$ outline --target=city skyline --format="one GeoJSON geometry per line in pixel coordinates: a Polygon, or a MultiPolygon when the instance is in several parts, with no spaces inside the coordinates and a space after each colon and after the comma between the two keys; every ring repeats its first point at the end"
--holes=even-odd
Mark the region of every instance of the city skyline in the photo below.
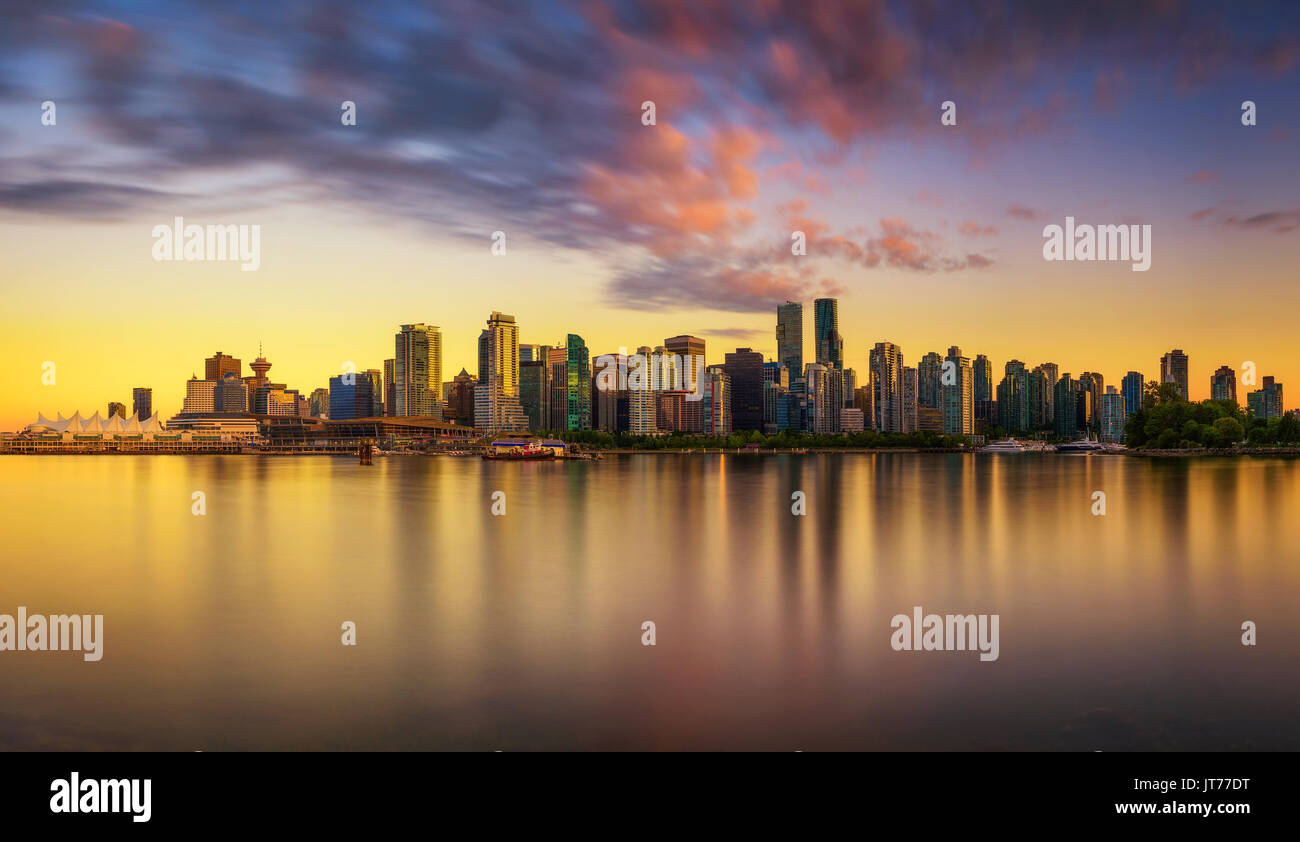
{"type": "MultiPolygon", "coordinates": [[[[1006,368],[1006,379],[1011,379],[1012,370],[1016,368],[1023,379],[1028,367],[1017,358],[1011,358],[1001,366],[989,355],[980,353],[973,357],[960,350],[960,346],[948,346],[946,356],[930,351],[924,353],[912,352],[899,343],[882,340],[866,351],[864,364],[860,367],[852,365],[847,353],[843,356],[845,364],[841,371],[863,371],[857,385],[871,388],[875,408],[867,419],[866,428],[909,430],[919,429],[915,417],[908,423],[899,416],[909,405],[913,411],[918,407],[932,406],[944,411],[946,398],[941,396],[942,387],[933,382],[929,387],[936,390],[928,399],[938,403],[928,403],[925,392],[918,390],[917,371],[921,371],[920,390],[926,389],[926,374],[931,379],[937,378],[942,360],[950,358],[960,360],[957,364],[958,381],[964,384],[970,382],[972,363],[981,363],[989,369],[979,376],[988,376],[992,373],[992,387],[991,398],[997,397],[1003,387],[1003,378],[995,375],[998,370],[1006,368]],[[878,403],[880,396],[876,384],[882,376],[892,379],[899,392],[888,397],[890,409],[883,410],[878,403]],[[883,375],[877,371],[876,355],[882,346],[892,349],[889,353],[897,355],[898,359],[891,358],[889,373],[883,375]],[[909,373],[911,377],[910,394],[905,394],[904,381],[909,373]],[[910,360],[914,362],[912,366],[905,365],[910,360]],[[961,357],[951,357],[955,352],[961,357]]],[[[1140,373],[1140,383],[1159,382],[1169,375],[1165,367],[1168,360],[1176,356],[1182,361],[1180,370],[1186,378],[1192,402],[1217,396],[1213,392],[1218,389],[1229,390],[1233,402],[1245,407],[1247,403],[1246,398],[1256,389],[1236,384],[1243,372],[1226,365],[1219,365],[1205,378],[1204,395],[1198,397],[1195,377],[1189,373],[1197,371],[1192,356],[1180,348],[1163,353],[1151,369],[1130,368],[1110,381],[1112,385],[1123,379],[1127,393],[1127,384],[1134,372],[1140,373]],[[1228,375],[1228,370],[1235,372],[1231,387],[1221,385],[1228,375]]],[[[414,329],[429,337],[423,340],[428,349],[425,353],[437,363],[430,366],[426,376],[430,394],[428,407],[421,403],[419,413],[402,413],[395,411],[385,411],[390,415],[441,415],[445,400],[450,400],[443,392],[444,384],[450,385],[453,381],[441,379],[443,368],[440,357],[442,353],[442,327],[422,323],[401,324],[396,334],[398,359],[405,347],[409,347],[409,338],[404,342],[414,329]]],[[[204,358],[204,378],[200,381],[196,372],[177,389],[184,394],[186,406],[175,411],[194,411],[186,407],[194,398],[194,387],[207,385],[206,400],[216,402],[215,411],[222,411],[220,393],[222,376],[242,376],[242,358],[227,354],[219,349],[204,358]]],[[[272,366],[263,352],[263,343],[259,341],[258,358],[247,363],[251,375],[241,377],[245,384],[261,383],[284,389],[303,404],[310,404],[317,392],[328,394],[338,382],[344,382],[347,368],[326,377],[320,385],[285,382],[276,383],[269,380],[267,372],[272,366]]],[[[513,377],[519,378],[519,366],[524,357],[518,351],[525,348],[530,350],[553,349],[563,353],[565,345],[550,345],[538,343],[523,343],[519,341],[520,328],[515,317],[494,310],[488,317],[489,330],[481,330],[477,340],[478,348],[478,366],[461,366],[462,372],[475,367],[474,377],[488,358],[484,356],[489,336],[500,332],[499,325],[508,324],[516,361],[513,377]]],[[[357,378],[365,379],[373,375],[381,381],[373,393],[377,402],[388,402],[383,395],[391,395],[395,384],[391,378],[384,378],[381,373],[394,365],[395,358],[380,360],[379,367],[366,361],[348,361],[357,378]]],[[[692,340],[692,348],[704,340],[703,349],[711,346],[707,337],[693,337],[687,333],[665,338],[668,347],[649,345],[620,346],[620,352],[649,354],[652,349],[672,352],[674,342],[678,343],[677,350],[683,353],[686,340],[692,340]]],[[[1072,374],[1070,367],[1048,360],[1034,366],[1034,372],[1044,371],[1047,385],[1046,401],[1050,404],[1057,381],[1056,374],[1072,374]]],[[[802,304],[798,302],[786,301],[773,313],[774,337],[781,335],[781,324],[802,326],[802,318],[794,319],[790,309],[792,304],[802,304]]],[[[589,375],[594,378],[600,369],[598,361],[603,358],[603,354],[591,354],[588,350],[591,346],[579,335],[568,333],[565,339],[566,344],[576,338],[583,343],[583,350],[587,355],[587,367],[589,375]]],[[[800,332],[806,337],[803,358],[807,367],[819,366],[809,360],[817,355],[817,330],[800,332]],[[814,345],[812,357],[807,354],[807,344],[814,345]]],[[[148,394],[147,406],[154,407],[153,391],[159,391],[165,395],[170,391],[165,383],[161,389],[153,385],[135,386],[131,388],[133,405],[142,391],[148,394]]],[[[969,418],[976,422],[980,421],[979,408],[969,395],[965,400],[969,406],[964,411],[947,407],[948,414],[955,412],[958,419],[969,418]]],[[[721,348],[712,344],[714,357],[725,359],[736,354],[752,352],[750,347],[738,347],[731,349],[724,343],[721,348]]],[[[1091,387],[1093,401],[1089,416],[1095,411],[1100,418],[1102,388],[1100,382],[1091,387]]],[[[763,366],[777,362],[778,351],[776,338],[771,352],[755,351],[762,356],[763,366]]],[[[1284,382],[1282,378],[1269,374],[1256,373],[1259,388],[1264,388],[1263,383],[1284,382]]],[[[833,309],[838,314],[838,299],[822,297],[817,303],[829,312],[833,309]]],[[[46,406],[27,412],[26,418],[13,427],[16,431],[29,423],[33,412],[45,413],[46,406]]],[[[125,404],[110,397],[106,399],[111,410],[103,416],[109,418],[114,411],[112,407],[125,404]]],[[[720,359],[711,359],[705,351],[704,365],[721,367],[720,359]]],[[[82,413],[87,418],[105,401],[101,400],[82,413]]],[[[959,420],[953,423],[944,422],[945,428],[952,426],[954,431],[961,429],[964,422],[959,420]]],[[[1023,418],[1028,418],[1023,397],[1017,405],[1023,418]]],[[[851,389],[844,397],[847,406],[854,402],[851,389]]],[[[48,413],[49,418],[66,411],[63,406],[48,413]]],[[[1079,377],[1086,379],[1094,375],[1086,369],[1080,372],[1079,377]]],[[[1129,406],[1128,414],[1132,414],[1135,399],[1130,397],[1127,401],[1129,406]]],[[[81,406],[67,408],[67,414],[83,411],[81,406]]],[[[174,413],[161,411],[159,416],[164,419],[174,413]]],[[[247,400],[253,400],[254,389],[250,387],[247,400]]],[[[698,369],[700,364],[692,358],[691,368],[698,369]]],[[[519,395],[517,384],[513,389],[516,403],[519,395]]],[[[790,376],[791,381],[802,378],[801,374],[790,376]]],[[[403,364],[399,363],[394,370],[401,373],[403,364]]],[[[595,416],[594,409],[589,411],[594,426],[595,416]]],[[[492,351],[492,360],[499,353],[507,353],[492,351]]],[[[979,393],[978,386],[970,386],[976,391],[971,394],[979,393]]],[[[816,322],[816,314],[809,314],[811,319],[816,322]]],[[[366,391],[367,401],[372,392],[366,391]]],[[[1278,411],[1285,411],[1287,407],[1283,406],[1278,411]]],[[[491,428],[495,429],[500,425],[494,424],[491,428]]],[[[1032,428],[1021,426],[1026,431],[1032,428]]],[[[133,409],[131,417],[137,415],[133,409]]],[[[504,429],[515,429],[508,425],[504,429]]],[[[1003,413],[999,418],[1006,420],[1003,413]]],[[[663,387],[655,385],[656,390],[663,387]]]]}
{"type": "Polygon", "coordinates": [[[362,369],[383,364],[393,326],[420,321],[444,326],[445,372],[475,368],[477,327],[493,309],[515,314],[524,340],[555,343],[573,331],[599,350],[685,333],[775,357],[770,313],[784,301],[837,297],[846,365],[863,372],[873,343],[887,339],[915,356],[954,345],[992,359],[1052,360],[1064,371],[1153,371],[1162,353],[1187,350],[1192,400],[1207,397],[1210,372],[1249,360],[1284,383],[1300,377],[1289,326],[1269,305],[1292,302],[1300,175],[1293,148],[1300,133],[1300,51],[1283,35],[1300,23],[1300,8],[1279,3],[1265,16],[1195,4],[1129,4],[1122,13],[1083,21],[1069,12],[1012,2],[1016,25],[1005,27],[1004,8],[975,4],[949,17],[885,6],[830,2],[805,15],[770,7],[595,6],[541,1],[517,9],[291,6],[257,12],[70,2],[61,16],[17,15],[5,35],[0,211],[7,316],[0,352],[17,373],[0,396],[0,429],[26,422],[33,410],[126,402],[133,386],[155,387],[154,405],[175,407],[192,359],[223,346],[250,353],[264,339],[281,381],[314,389],[352,360],[362,369]],[[1127,263],[1045,261],[1042,231],[1066,221],[1151,225],[1150,270],[1134,274],[1127,263]],[[180,217],[198,224],[259,226],[256,272],[237,262],[155,260],[151,231],[180,217]],[[59,367],[56,386],[41,384],[43,363],[59,367]],[[355,125],[340,121],[341,103],[354,104],[355,125]],[[44,103],[57,105],[57,122],[43,123],[44,103]],[[254,58],[235,67],[221,59],[232,52],[254,58]],[[276,27],[299,34],[291,44],[273,36],[276,27]],[[1258,118],[1242,124],[1247,100],[1258,118]]]}

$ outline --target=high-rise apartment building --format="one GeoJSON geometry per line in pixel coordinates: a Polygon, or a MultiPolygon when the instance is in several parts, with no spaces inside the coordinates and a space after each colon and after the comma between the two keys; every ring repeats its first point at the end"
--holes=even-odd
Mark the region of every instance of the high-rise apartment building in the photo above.
{"type": "Polygon", "coordinates": [[[789,370],[792,383],[803,378],[804,373],[802,325],[802,304],[798,302],[788,301],[777,307],[777,320],[776,335],[778,352],[777,359],[789,370]]]}
{"type": "MultiPolygon", "coordinates": [[[[936,352],[928,352],[921,359],[917,367],[917,378],[918,382],[917,403],[918,407],[939,409],[941,405],[941,393],[942,357],[936,352]]],[[[978,375],[975,382],[978,383],[978,375]]]]}
{"type": "Polygon", "coordinates": [[[1126,414],[1131,415],[1136,413],[1141,409],[1142,405],[1145,382],[1142,373],[1135,371],[1129,371],[1123,378],[1121,384],[1121,392],[1124,398],[1126,414]]]}
{"type": "Polygon", "coordinates": [[[1236,382],[1236,372],[1232,367],[1225,365],[1217,369],[1211,376],[1211,387],[1210,392],[1212,400],[1225,400],[1237,405],[1236,382]]]}
{"type": "Polygon", "coordinates": [[[547,429],[550,421],[550,402],[551,390],[549,361],[543,358],[543,354],[530,351],[539,358],[520,362],[520,404],[528,419],[529,430],[542,431],[547,429]]]}
{"type": "MultiPolygon", "coordinates": [[[[391,358],[384,361],[383,370],[383,381],[384,385],[383,398],[383,408],[385,416],[392,417],[396,415],[396,384],[395,380],[396,360],[391,358]]],[[[444,392],[444,399],[447,397],[444,392]]]]}
{"type": "Polygon", "coordinates": [[[134,416],[142,420],[149,419],[152,415],[152,389],[149,387],[134,387],[132,394],[132,398],[133,412],[134,416]]]}
{"type": "Polygon", "coordinates": [[[1174,349],[1162,357],[1160,362],[1161,382],[1171,382],[1177,385],[1182,400],[1189,400],[1188,356],[1179,349],[1174,349]]]}
{"type": "Polygon", "coordinates": [[[573,431],[591,429],[590,379],[591,375],[588,349],[582,337],[568,333],[566,341],[565,379],[566,421],[565,429],[573,431]]]}
{"type": "Polygon", "coordinates": [[[903,354],[900,347],[891,342],[884,341],[876,343],[869,355],[870,382],[873,410],[872,429],[882,432],[901,432],[903,427],[903,405],[902,382],[903,354]]]}
{"type": "Polygon", "coordinates": [[[814,301],[814,320],[816,347],[816,362],[833,367],[843,370],[843,342],[839,331],[838,316],[838,300],[833,298],[819,298],[814,301]]]}
{"type": "Polygon", "coordinates": [[[984,354],[976,355],[973,365],[973,400],[977,402],[982,401],[991,401],[995,400],[993,380],[993,371],[991,362],[984,354]]]}
{"type": "MultiPolygon", "coordinates": [[[[474,391],[475,427],[490,432],[514,432],[527,430],[527,417],[520,403],[519,382],[518,327],[514,317],[493,310],[479,339],[479,365],[478,380],[474,391]]],[[[590,400],[589,374],[581,382],[582,389],[590,400]]]]}
{"type": "Polygon", "coordinates": [[[727,436],[733,431],[731,405],[730,378],[723,365],[707,366],[705,375],[707,388],[704,393],[702,412],[705,419],[705,433],[714,436],[727,436]]]}
{"type": "Polygon", "coordinates": [[[732,426],[734,430],[763,430],[763,355],[748,348],[739,348],[734,352],[725,354],[724,370],[730,379],[731,413],[732,426]]]}
{"type": "Polygon", "coordinates": [[[1275,382],[1274,376],[1267,376],[1262,378],[1261,384],[1262,388],[1248,393],[1247,398],[1248,409],[1252,417],[1264,419],[1281,418],[1284,412],[1282,384],[1275,382]]]}
{"type": "Polygon", "coordinates": [[[124,403],[120,402],[109,402],[107,409],[107,417],[110,419],[116,415],[126,419],[126,407],[124,403]]]}
{"type": "Polygon", "coordinates": [[[1102,396],[1100,412],[1100,441],[1118,443],[1123,441],[1125,425],[1127,420],[1124,397],[1114,386],[1109,386],[1102,396]]]}
{"type": "Polygon", "coordinates": [[[664,346],[667,352],[677,359],[679,383],[675,388],[693,391],[697,389],[703,371],[706,366],[706,343],[704,339],[688,335],[680,335],[665,339],[664,346]]]}
{"type": "Polygon", "coordinates": [[[1055,405],[1054,416],[1055,432],[1058,437],[1064,439],[1072,439],[1076,437],[1079,431],[1076,421],[1076,411],[1077,397],[1081,392],[1078,382],[1072,379],[1069,373],[1064,373],[1058,380],[1054,387],[1055,405]]]}
{"type": "Polygon", "coordinates": [[[1053,428],[1055,415],[1054,387],[1059,378],[1059,365],[1048,362],[1036,367],[1035,370],[1042,374],[1042,395],[1041,426],[1049,429],[1053,428]]]}
{"type": "Polygon", "coordinates": [[[441,333],[439,328],[422,323],[402,325],[395,337],[394,373],[395,389],[393,414],[397,417],[441,417],[442,392],[441,367],[442,360],[441,333]]]}
{"type": "Polygon", "coordinates": [[[918,369],[904,366],[902,370],[902,432],[909,433],[918,431],[918,369]]]}
{"type": "Polygon", "coordinates": [[[962,355],[959,346],[951,346],[945,359],[952,374],[952,384],[943,383],[941,387],[941,395],[944,417],[944,434],[949,435],[972,435],[974,431],[974,378],[970,359],[962,355]]]}

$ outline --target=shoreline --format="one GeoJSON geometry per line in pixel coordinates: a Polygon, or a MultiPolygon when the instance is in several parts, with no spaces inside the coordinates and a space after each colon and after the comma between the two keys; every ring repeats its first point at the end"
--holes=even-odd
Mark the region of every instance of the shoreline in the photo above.
{"type": "MultiPolygon", "coordinates": [[[[606,455],[746,455],[763,456],[786,455],[805,456],[821,454],[844,455],[865,455],[899,453],[922,454],[977,454],[997,456],[1010,456],[1054,454],[1058,451],[1026,451],[1022,453],[987,453],[978,448],[928,448],[906,447],[884,448],[811,448],[801,450],[791,449],[659,449],[618,448],[583,451],[578,455],[547,461],[597,461],[594,457],[606,455]]],[[[223,450],[163,451],[122,451],[100,450],[70,451],[19,451],[0,449],[0,456],[220,456],[316,457],[321,456],[358,458],[357,453],[344,451],[259,451],[255,452],[223,450]]],[[[1115,452],[1098,451],[1090,454],[1066,453],[1058,455],[1131,456],[1149,458],[1276,456],[1300,456],[1300,446],[1266,447],[1127,450],[1115,452]]],[[[413,452],[375,453],[377,458],[404,457],[420,457],[479,458],[480,454],[454,454],[413,452]]]]}

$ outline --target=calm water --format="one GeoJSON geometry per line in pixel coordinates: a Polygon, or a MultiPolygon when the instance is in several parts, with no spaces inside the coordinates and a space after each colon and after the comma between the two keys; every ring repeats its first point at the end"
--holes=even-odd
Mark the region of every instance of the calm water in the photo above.
{"type": "Polygon", "coordinates": [[[334,457],[0,457],[0,613],[103,613],[106,639],[102,662],[85,664],[76,653],[0,652],[0,749],[804,749],[1300,749],[1300,462],[1281,459],[1143,460],[1119,457],[1051,455],[637,455],[584,464],[502,464],[455,458],[392,457],[367,467],[334,457]],[[916,606],[935,613],[999,613],[1001,659],[982,664],[975,652],[894,652],[889,619],[916,606]],[[1242,621],[1257,622],[1259,646],[1241,646],[1242,621]],[[341,622],[357,623],[358,646],[341,646],[341,622]],[[790,515],[793,490],[807,494],[807,516],[790,515]],[[641,646],[641,623],[657,623],[657,646],[641,646]],[[195,489],[207,494],[207,516],[190,514],[195,489]],[[489,513],[494,490],[506,492],[506,516],[489,513]],[[1107,493],[1107,515],[1091,515],[1094,490],[1107,493]]]}

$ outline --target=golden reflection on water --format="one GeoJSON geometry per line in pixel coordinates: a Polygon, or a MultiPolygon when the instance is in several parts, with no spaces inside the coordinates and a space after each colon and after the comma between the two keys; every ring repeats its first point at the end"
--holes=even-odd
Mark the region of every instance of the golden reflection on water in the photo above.
{"type": "Polygon", "coordinates": [[[368,467],[332,457],[6,457],[0,460],[0,509],[5,515],[0,612],[104,613],[105,658],[94,665],[71,653],[0,653],[0,748],[340,749],[719,748],[1297,749],[1297,511],[1300,463],[1284,459],[1147,460],[1094,455],[899,454],[719,455],[624,455],[593,463],[500,464],[460,458],[390,457],[368,467]],[[1001,658],[982,664],[974,652],[896,652],[889,648],[890,618],[918,604],[929,613],[998,613],[1001,658]],[[1257,648],[1239,643],[1244,619],[1260,627],[1257,648]],[[357,647],[339,644],[344,620],[357,622],[357,647]],[[641,623],[657,623],[657,646],[641,647],[641,623]],[[191,515],[193,491],[206,493],[207,515],[191,515]],[[795,490],[806,492],[806,516],[790,513],[795,490]],[[505,491],[507,514],[491,515],[491,497],[505,491]],[[1092,515],[1094,490],[1106,493],[1106,515],[1092,515]]]}

